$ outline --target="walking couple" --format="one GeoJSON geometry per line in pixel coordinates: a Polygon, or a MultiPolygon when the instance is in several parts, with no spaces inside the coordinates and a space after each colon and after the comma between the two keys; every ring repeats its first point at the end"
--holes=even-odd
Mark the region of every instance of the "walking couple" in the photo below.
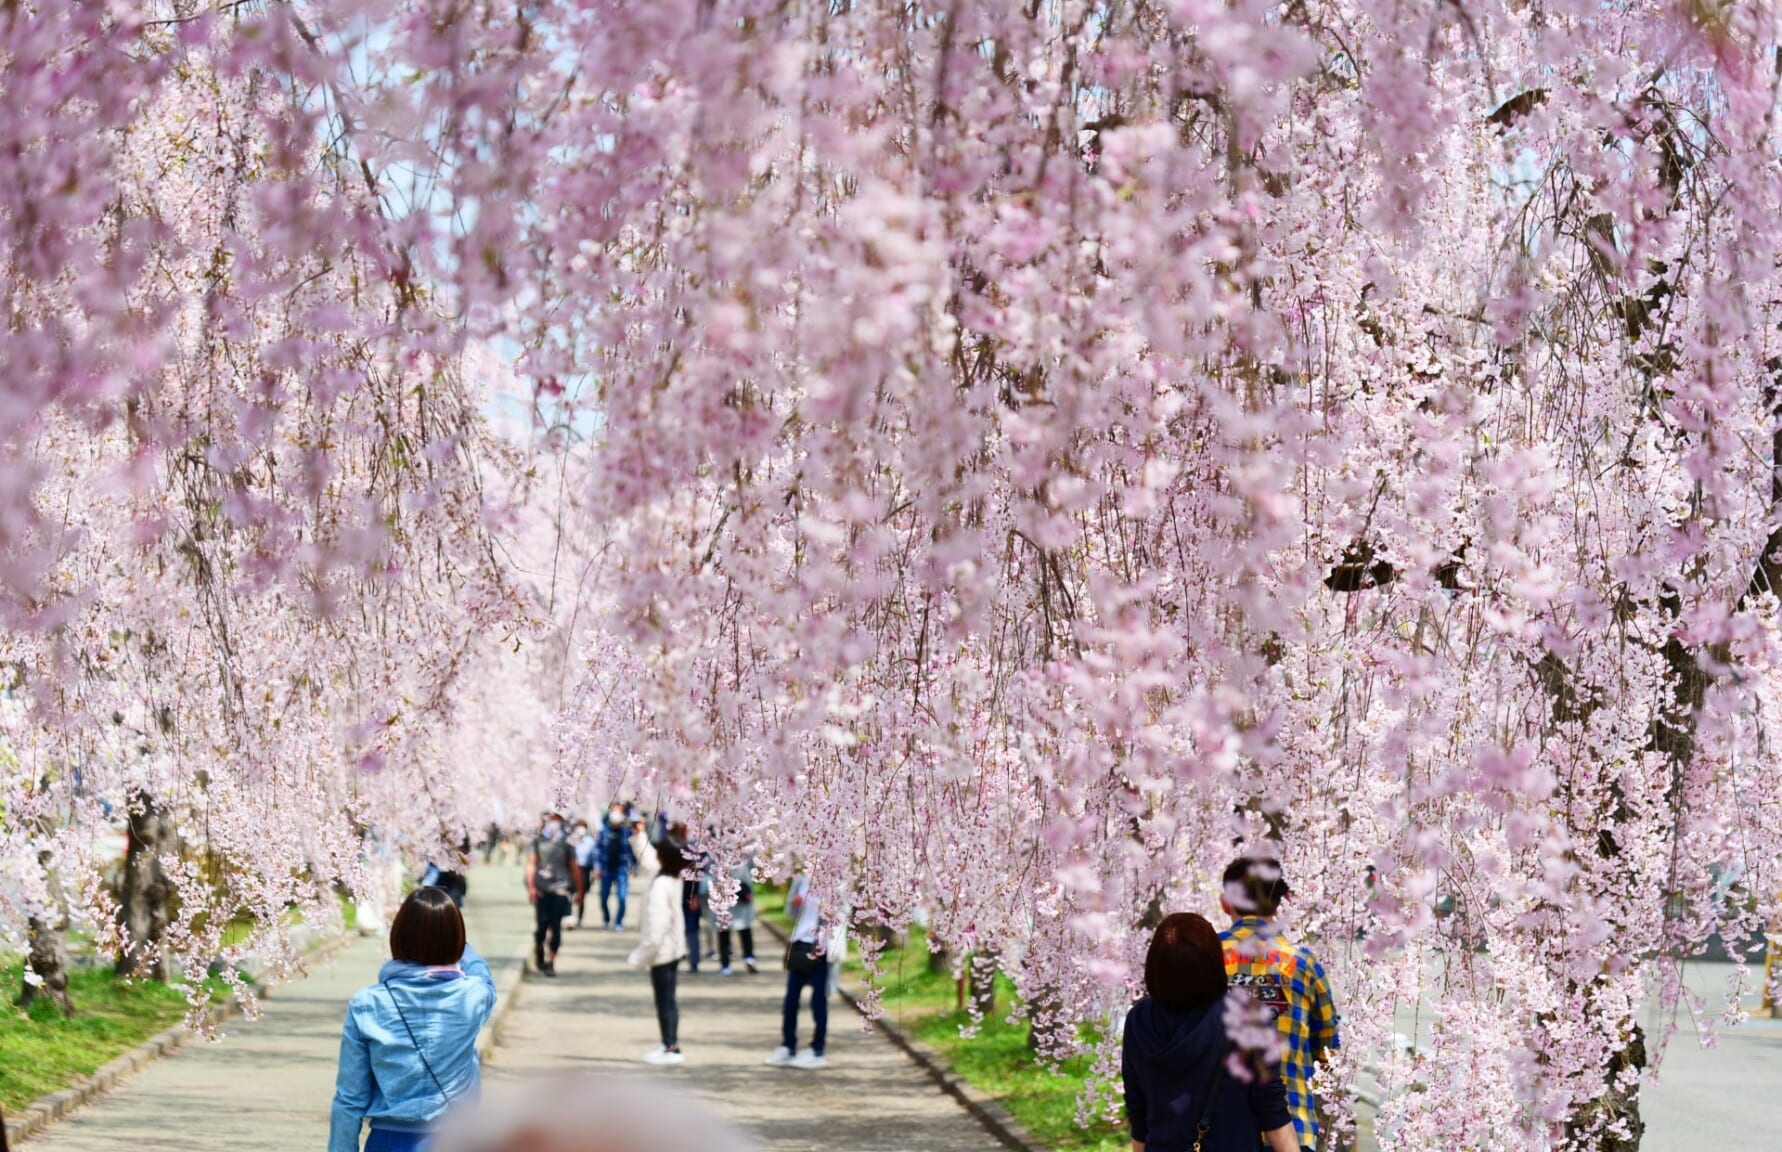
{"type": "Polygon", "coordinates": [[[1311,1083],[1317,1064],[1338,1046],[1337,1018],[1326,973],[1311,950],[1283,939],[1273,918],[1289,893],[1278,860],[1244,856],[1226,869],[1222,907],[1233,923],[1223,934],[1196,913],[1174,913],[1155,929],[1143,969],[1146,994],[1128,1013],[1122,1039],[1122,1076],[1133,1152],[1255,1152],[1264,1145],[1273,1152],[1297,1152],[1318,1147],[1319,1125],[1311,1083]],[[1282,1057],[1277,1062],[1240,1048],[1228,1026],[1228,990],[1248,993],[1235,1002],[1236,1015],[1280,1030],[1282,1057]],[[1235,1059],[1248,1064],[1246,1082],[1237,1082],[1228,1069],[1235,1059]]]}
{"type": "MultiPolygon", "coordinates": [[[[648,970],[654,999],[661,1043],[642,1059],[651,1065],[679,1065],[685,1058],[680,1046],[677,977],[679,965],[691,953],[682,913],[683,885],[699,882],[688,878],[696,867],[685,846],[684,830],[676,829],[682,834],[666,836],[656,847],[659,869],[647,890],[640,930],[640,942],[630,955],[631,966],[648,970]]],[[[794,879],[787,906],[797,918],[786,962],[787,986],[782,1008],[782,1043],[766,1061],[771,1065],[813,1070],[826,1066],[827,999],[830,988],[832,958],[840,952],[820,943],[821,919],[818,898],[811,892],[808,877],[794,879]],[[809,988],[813,1029],[811,1045],[800,1052],[796,1039],[798,1010],[804,991],[809,988]]],[[[752,950],[746,936],[744,949],[752,950]]]]}

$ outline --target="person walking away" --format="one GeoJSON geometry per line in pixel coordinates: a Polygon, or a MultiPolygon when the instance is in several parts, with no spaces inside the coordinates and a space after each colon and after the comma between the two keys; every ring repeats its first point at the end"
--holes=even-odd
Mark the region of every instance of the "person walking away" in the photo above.
{"type": "Polygon", "coordinates": [[[654,845],[646,832],[646,822],[641,817],[632,821],[630,841],[633,857],[636,862],[634,869],[637,883],[646,890],[650,881],[658,870],[654,845]]]}
{"type": "Polygon", "coordinates": [[[1225,1026],[1225,1005],[1228,983],[1219,936],[1209,922],[1197,914],[1179,913],[1168,915],[1156,929],[1147,952],[1144,973],[1146,995],[1129,1009],[1122,1037],[1121,1072],[1132,1152],[1253,1152],[1265,1146],[1273,1152],[1298,1152],[1299,1146],[1287,1104],[1285,1087],[1276,1068],[1252,1062],[1248,1083],[1233,1079],[1226,1065],[1234,1046],[1225,1026]]]}
{"type": "Polygon", "coordinates": [[[682,924],[688,952],[688,969],[690,974],[698,972],[702,951],[701,947],[702,911],[706,903],[705,897],[707,885],[702,871],[698,866],[690,846],[684,850],[691,873],[684,883],[682,893],[682,924]]]}
{"type": "Polygon", "coordinates": [[[614,931],[622,930],[626,910],[630,871],[636,863],[625,824],[623,805],[615,800],[610,806],[604,823],[600,830],[595,852],[596,865],[599,871],[600,901],[603,925],[614,931]],[[617,914],[615,919],[610,906],[610,897],[617,891],[617,914]]]}
{"type": "Polygon", "coordinates": [[[709,912],[717,939],[720,964],[718,975],[727,977],[733,973],[733,931],[741,939],[743,963],[750,974],[758,971],[754,950],[753,928],[755,915],[753,874],[754,866],[752,855],[730,870],[730,874],[737,884],[737,898],[731,910],[729,924],[721,926],[717,924],[715,911],[709,912]]]}
{"type": "Polygon", "coordinates": [[[828,951],[821,946],[821,918],[818,898],[812,893],[808,876],[800,873],[794,880],[788,892],[787,908],[797,918],[785,960],[787,986],[782,1008],[782,1043],[766,1061],[768,1065],[814,1070],[826,1067],[825,1051],[827,1026],[830,959],[828,951]],[[800,998],[806,987],[809,991],[813,1030],[811,1046],[801,1051],[797,1050],[796,1035],[800,998]]]}
{"type": "Polygon", "coordinates": [[[1221,906],[1233,922],[1221,936],[1224,966],[1232,986],[1246,991],[1262,1008],[1273,1015],[1285,1044],[1281,1075],[1300,1148],[1315,1149],[1319,1140],[1318,1103],[1311,1084],[1318,1063],[1340,1045],[1337,1013],[1326,973],[1311,949],[1285,940],[1274,920],[1283,901],[1291,897],[1280,862],[1275,858],[1245,856],[1233,861],[1224,872],[1221,906]]]}
{"type": "Polygon", "coordinates": [[[565,836],[562,817],[551,813],[533,844],[526,860],[525,879],[529,897],[535,908],[535,969],[544,976],[556,976],[555,961],[561,945],[563,919],[570,914],[572,894],[583,891],[586,884],[565,836]]]}
{"type": "Polygon", "coordinates": [[[578,929],[583,926],[587,891],[586,879],[597,871],[596,858],[597,838],[590,831],[586,820],[578,817],[572,828],[570,843],[585,882],[575,896],[573,926],[578,929]]]}
{"type": "Polygon", "coordinates": [[[467,879],[461,870],[445,868],[430,860],[419,882],[419,887],[437,887],[451,896],[455,904],[461,909],[467,895],[468,887],[467,879]]]}
{"type": "Polygon", "coordinates": [[[680,846],[666,839],[656,847],[659,869],[646,892],[640,926],[640,941],[629,957],[629,964],[649,971],[661,1042],[659,1046],[644,1056],[644,1062],[655,1065],[681,1064],[684,1060],[679,1043],[679,1015],[676,989],[678,964],[688,954],[680,916],[682,876],[689,864],[680,846]]]}
{"type": "Polygon", "coordinates": [[[370,1130],[363,1152],[424,1152],[434,1124],[455,1100],[475,1096],[481,1083],[476,1038],[493,1010],[497,992],[488,965],[467,942],[462,916],[449,894],[432,886],[412,891],[397,912],[390,934],[391,960],[383,965],[376,983],[356,993],[350,1001],[343,1028],[329,1136],[328,1152],[359,1152],[362,1126],[369,1120],[370,1130]]]}
{"type": "MultiPolygon", "coordinates": [[[[690,974],[697,973],[701,954],[700,936],[703,881],[699,872],[687,877],[681,896],[683,928],[687,944],[690,974]]],[[[668,827],[666,839],[680,849],[690,869],[696,868],[699,854],[693,843],[688,826],[682,822],[675,822],[668,827]]]]}

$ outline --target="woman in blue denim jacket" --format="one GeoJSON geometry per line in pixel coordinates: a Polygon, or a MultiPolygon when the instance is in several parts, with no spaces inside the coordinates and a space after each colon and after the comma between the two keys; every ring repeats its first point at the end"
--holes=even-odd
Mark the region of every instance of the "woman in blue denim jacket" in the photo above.
{"type": "Polygon", "coordinates": [[[488,964],[466,943],[463,919],[450,895],[430,886],[413,891],[397,913],[389,938],[393,958],[382,967],[378,983],[359,991],[350,1002],[343,1030],[328,1152],[358,1152],[362,1122],[371,1122],[364,1152],[422,1152],[435,1122],[454,1101],[477,1095],[481,1080],[475,1040],[494,1008],[495,988],[488,964]]]}

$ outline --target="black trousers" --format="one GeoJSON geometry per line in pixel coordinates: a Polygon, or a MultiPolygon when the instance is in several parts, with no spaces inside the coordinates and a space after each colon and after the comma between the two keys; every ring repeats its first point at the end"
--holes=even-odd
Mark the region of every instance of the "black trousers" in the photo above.
{"type": "Polygon", "coordinates": [[[562,935],[562,920],[570,913],[571,899],[567,893],[540,892],[535,909],[536,915],[535,944],[538,949],[553,954],[560,950],[562,935]]]}
{"type": "MultiPolygon", "coordinates": [[[[731,967],[732,957],[732,930],[726,927],[719,934],[720,966],[726,968],[731,967]]],[[[753,958],[755,954],[754,949],[752,928],[740,928],[735,930],[741,938],[743,956],[753,958]]]]}
{"type": "Polygon", "coordinates": [[[672,1049],[677,1048],[679,1015],[676,997],[678,961],[652,966],[650,970],[650,978],[662,1043],[665,1048],[672,1049]]]}

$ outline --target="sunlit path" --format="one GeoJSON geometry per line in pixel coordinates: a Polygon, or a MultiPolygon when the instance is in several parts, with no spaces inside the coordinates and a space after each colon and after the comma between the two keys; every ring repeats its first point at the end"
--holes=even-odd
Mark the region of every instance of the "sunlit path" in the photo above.
{"type": "MultiPolygon", "coordinates": [[[[862,1033],[858,1016],[839,1001],[832,1001],[826,1069],[814,1072],[767,1067],[762,1062],[777,1043],[783,976],[771,938],[764,933],[763,971],[757,975],[717,976],[714,964],[680,976],[681,1040],[687,1063],[656,1074],[710,1102],[723,1115],[750,1130],[766,1152],[845,1149],[858,1152],[983,1152],[1001,1145],[884,1037],[862,1033]]],[[[556,980],[529,978],[516,1009],[502,1029],[496,1057],[486,1074],[486,1096],[493,1101],[527,1078],[538,1074],[593,1071],[618,1075],[645,1075],[639,1058],[658,1042],[648,978],[624,964],[637,934],[585,929],[567,934],[556,980]]],[[[801,1019],[800,1041],[808,1039],[808,1011],[801,1019]]]]}
{"type": "MultiPolygon", "coordinates": [[[[32,1152],[117,1152],[122,1149],[175,1149],[199,1152],[313,1152],[326,1147],[335,1070],[346,1003],[353,993],[373,980],[387,953],[382,938],[363,937],[303,978],[282,987],[266,1000],[259,1021],[232,1020],[219,1044],[194,1042],[170,1058],[158,1061],[105,1097],[27,1143],[32,1152]]],[[[472,943],[486,953],[498,978],[517,964],[532,923],[516,868],[487,867],[472,870],[465,914],[472,943]]]]}

